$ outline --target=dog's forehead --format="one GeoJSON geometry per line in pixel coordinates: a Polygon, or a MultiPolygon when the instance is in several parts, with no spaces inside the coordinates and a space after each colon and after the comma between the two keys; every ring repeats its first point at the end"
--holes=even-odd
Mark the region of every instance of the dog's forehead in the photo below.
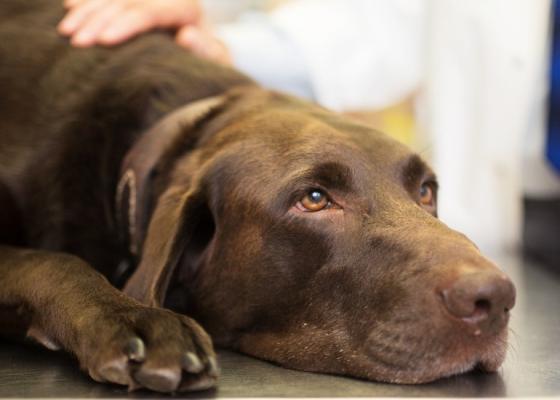
{"type": "Polygon", "coordinates": [[[304,167],[324,163],[338,163],[346,166],[355,171],[363,170],[367,174],[377,171],[391,172],[401,170],[413,154],[409,148],[383,133],[350,118],[307,103],[275,102],[267,106],[258,106],[254,111],[247,113],[238,121],[225,129],[222,133],[222,140],[226,140],[231,145],[229,151],[238,154],[245,160],[257,164],[271,160],[275,161],[277,170],[283,165],[289,168],[304,167]]]}

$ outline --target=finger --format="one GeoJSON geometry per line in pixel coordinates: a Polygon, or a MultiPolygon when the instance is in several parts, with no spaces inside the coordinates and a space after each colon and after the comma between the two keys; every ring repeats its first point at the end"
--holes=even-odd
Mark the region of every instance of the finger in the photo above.
{"type": "Polygon", "coordinates": [[[208,30],[199,28],[194,26],[188,26],[181,29],[176,36],[176,40],[178,44],[190,50],[195,54],[200,57],[227,65],[231,65],[231,58],[227,47],[208,30]]]}
{"type": "Polygon", "coordinates": [[[232,65],[232,61],[231,56],[228,50],[223,43],[217,40],[213,40],[209,46],[206,49],[207,58],[221,64],[228,65],[232,65]]]}
{"type": "Polygon", "coordinates": [[[194,25],[199,23],[202,16],[202,11],[199,2],[194,0],[167,0],[164,2],[147,2],[145,6],[150,7],[158,26],[173,28],[179,28],[186,25],[194,25]]]}
{"type": "Polygon", "coordinates": [[[72,8],[59,24],[58,27],[59,32],[64,35],[71,35],[76,31],[90,18],[96,13],[101,11],[105,5],[106,5],[112,0],[89,0],[83,2],[72,8]]]}
{"type": "Polygon", "coordinates": [[[64,7],[67,8],[72,8],[78,5],[79,4],[89,0],[65,0],[64,3],[64,7]]]}
{"type": "Polygon", "coordinates": [[[125,41],[138,34],[147,31],[155,26],[155,22],[151,16],[147,13],[142,12],[137,9],[130,9],[125,13],[119,17],[117,23],[110,23],[98,36],[98,42],[105,45],[110,45],[119,43],[125,41]]]}
{"type": "Polygon", "coordinates": [[[120,18],[123,13],[124,8],[123,3],[117,1],[109,4],[86,20],[83,25],[76,30],[72,36],[72,44],[79,47],[84,47],[94,45],[97,41],[100,35],[106,28],[112,24],[119,23],[120,18]]]}

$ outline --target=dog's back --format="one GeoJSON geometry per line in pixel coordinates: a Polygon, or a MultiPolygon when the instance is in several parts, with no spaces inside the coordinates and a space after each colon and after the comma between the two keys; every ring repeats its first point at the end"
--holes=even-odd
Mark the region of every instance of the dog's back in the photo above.
{"type": "MultiPolygon", "coordinates": [[[[3,0],[0,4],[0,83],[3,92],[0,101],[0,121],[3,125],[0,140],[4,146],[13,130],[10,126],[17,125],[17,139],[22,140],[26,132],[21,131],[22,127],[40,124],[41,129],[50,128],[50,123],[69,117],[69,113],[81,107],[105,107],[95,117],[102,117],[102,111],[112,111],[128,107],[130,112],[142,112],[141,122],[148,125],[165,113],[181,105],[202,97],[214,95],[240,83],[247,83],[248,79],[236,71],[200,60],[177,46],[169,35],[158,33],[147,34],[123,46],[112,48],[75,49],[70,46],[67,39],[60,36],[55,28],[65,13],[60,0],[35,0],[31,3],[17,0],[3,0]]],[[[45,136],[31,132],[33,143],[45,136]]]]}
{"type": "Polygon", "coordinates": [[[112,227],[114,190],[123,156],[138,136],[148,127],[168,112],[193,100],[221,93],[236,85],[250,83],[249,79],[234,70],[198,59],[174,43],[171,36],[161,32],[147,34],[123,46],[112,48],[77,49],[70,46],[67,39],[59,35],[55,28],[65,13],[60,0],[1,0],[0,5],[0,173],[0,181],[20,210],[7,210],[6,215],[20,215],[26,230],[26,243],[31,246],[72,252],[99,266],[110,265],[114,268],[115,259],[103,260],[93,259],[102,255],[119,254],[115,231],[112,227]]]}

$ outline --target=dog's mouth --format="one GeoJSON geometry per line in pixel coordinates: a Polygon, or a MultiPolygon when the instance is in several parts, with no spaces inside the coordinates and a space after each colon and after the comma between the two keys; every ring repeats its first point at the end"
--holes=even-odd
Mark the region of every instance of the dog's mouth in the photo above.
{"type": "Polygon", "coordinates": [[[367,355],[371,364],[366,374],[368,378],[392,383],[407,384],[416,384],[432,382],[439,379],[474,371],[489,373],[496,372],[505,360],[507,349],[507,327],[499,333],[491,337],[464,340],[446,336],[441,338],[441,343],[432,343],[428,346],[414,345],[403,348],[387,346],[379,348],[370,346],[367,355]]]}
{"type": "Polygon", "coordinates": [[[350,339],[343,330],[331,332],[320,329],[305,329],[305,335],[300,332],[286,332],[279,334],[261,332],[242,338],[237,349],[252,356],[274,362],[286,367],[312,372],[318,372],[362,378],[374,381],[401,384],[422,384],[476,370],[488,373],[497,371],[505,359],[507,347],[507,327],[497,334],[485,337],[461,337],[460,332],[455,335],[443,334],[431,335],[424,329],[408,329],[411,335],[397,334],[379,330],[362,342],[362,346],[354,347],[359,341],[350,339]],[[342,342],[330,340],[337,336],[342,342]]]}

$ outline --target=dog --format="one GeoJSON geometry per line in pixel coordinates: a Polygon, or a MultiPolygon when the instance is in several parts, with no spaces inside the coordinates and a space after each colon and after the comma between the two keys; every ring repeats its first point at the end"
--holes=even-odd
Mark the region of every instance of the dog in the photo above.
{"type": "Polygon", "coordinates": [[[407,384],[427,382],[474,369],[496,371],[506,356],[508,315],[516,299],[512,282],[465,237],[437,219],[437,182],[434,173],[417,154],[380,132],[314,104],[262,88],[237,71],[199,59],[180,48],[163,32],[148,33],[118,48],[75,49],[54,30],[64,13],[60,0],[3,0],[0,4],[0,305],[5,316],[2,332],[17,330],[47,347],[69,351],[94,380],[163,392],[203,390],[215,386],[220,372],[212,345],[233,349],[289,368],[407,384]]]}

